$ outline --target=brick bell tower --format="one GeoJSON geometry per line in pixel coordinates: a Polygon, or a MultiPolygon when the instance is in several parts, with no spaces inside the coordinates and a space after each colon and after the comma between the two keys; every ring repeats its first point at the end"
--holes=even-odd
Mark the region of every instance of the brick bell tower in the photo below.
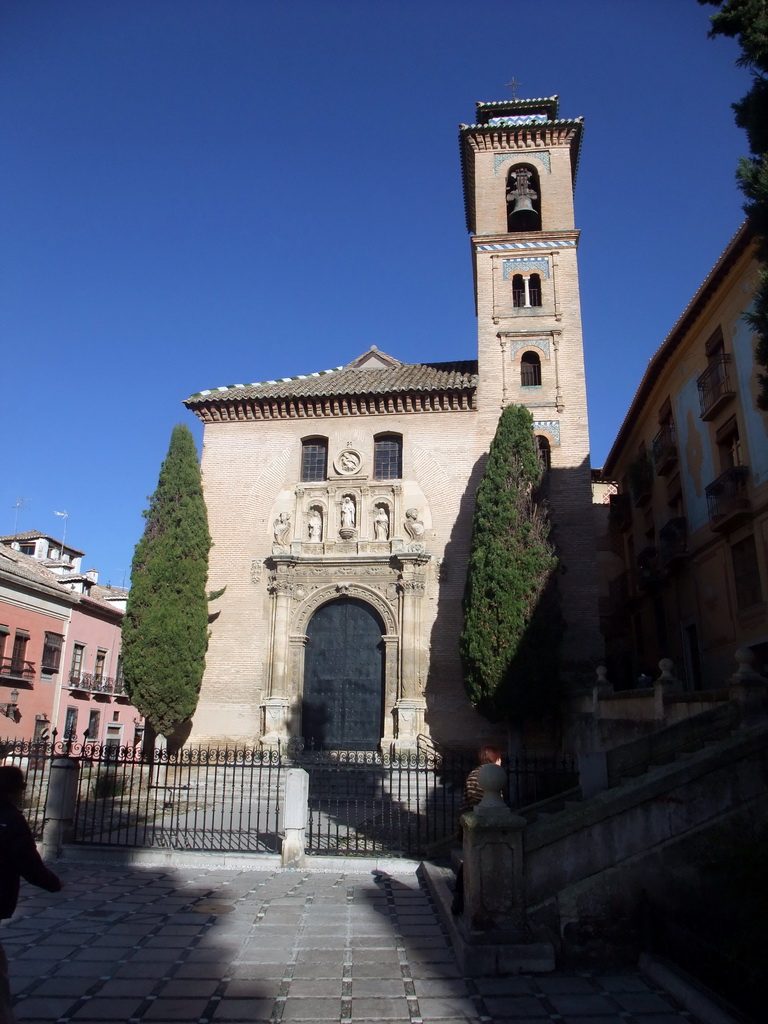
{"type": "Polygon", "coordinates": [[[510,403],[526,405],[532,413],[538,444],[548,467],[547,494],[552,510],[553,534],[561,559],[559,582],[567,628],[563,651],[564,661],[594,661],[602,657],[603,642],[599,634],[587,410],[577,260],[579,233],[574,226],[573,190],[584,119],[559,119],[557,97],[477,103],[475,124],[459,126],[467,225],[471,238],[478,323],[478,412],[482,432],[490,444],[501,409],[510,403]]]}

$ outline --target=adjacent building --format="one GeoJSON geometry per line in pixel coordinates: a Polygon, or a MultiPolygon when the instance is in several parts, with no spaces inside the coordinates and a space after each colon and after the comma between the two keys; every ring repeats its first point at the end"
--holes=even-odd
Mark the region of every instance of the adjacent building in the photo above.
{"type": "Polygon", "coordinates": [[[752,648],[761,671],[768,671],[768,436],[768,420],[756,404],[755,336],[744,318],[754,296],[758,273],[752,236],[746,223],[737,233],[663,344],[652,358],[604,466],[604,477],[616,481],[603,563],[612,565],[601,610],[612,683],[623,687],[636,686],[638,678],[656,677],[659,658],[671,656],[684,687],[692,691],[722,686],[735,669],[734,652],[740,647],[752,648]]]}
{"type": "Polygon", "coordinates": [[[590,489],[590,475],[573,193],[583,120],[559,118],[557,97],[478,104],[474,124],[460,127],[461,160],[478,316],[477,350],[464,362],[411,363],[372,347],[343,367],[274,381],[201,391],[185,402],[205,425],[202,471],[211,532],[210,588],[224,592],[213,605],[207,664],[191,739],[201,742],[278,742],[301,737],[306,743],[374,749],[383,744],[413,749],[424,738],[454,747],[472,747],[490,728],[469,706],[462,683],[458,646],[474,497],[501,409],[511,402],[529,406],[548,477],[548,492],[562,564],[561,584],[567,623],[565,658],[572,664],[601,660],[590,489]]]}
{"type": "Polygon", "coordinates": [[[124,692],[120,661],[120,636],[127,591],[99,585],[96,571],[80,572],[83,553],[36,530],[0,538],[0,716],[0,737],[25,740],[46,740],[56,731],[57,737],[82,741],[86,733],[90,742],[115,746],[133,745],[140,740],[144,723],[124,692]]]}

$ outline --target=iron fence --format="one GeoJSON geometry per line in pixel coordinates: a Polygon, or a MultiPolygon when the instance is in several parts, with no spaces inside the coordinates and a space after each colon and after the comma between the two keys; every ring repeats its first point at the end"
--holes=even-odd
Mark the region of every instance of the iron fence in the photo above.
{"type": "MultiPolygon", "coordinates": [[[[27,776],[26,813],[37,839],[42,835],[48,782],[53,758],[67,756],[79,762],[79,774],[73,841],[80,844],[216,851],[279,852],[282,835],[282,800],[285,770],[295,766],[306,770],[309,777],[307,848],[309,854],[340,855],[380,854],[414,856],[428,854],[432,845],[456,833],[463,781],[476,762],[461,756],[427,752],[305,750],[299,745],[286,748],[192,748],[174,752],[97,745],[89,742],[58,741],[55,732],[49,741],[0,741],[0,759],[20,766],[27,776]]],[[[507,761],[508,797],[513,808],[533,803],[573,786],[577,780],[575,757],[545,758],[525,754],[507,761]]]]}
{"type": "MultiPolygon", "coordinates": [[[[434,845],[456,833],[463,785],[467,774],[477,765],[475,760],[457,755],[443,755],[437,752],[331,751],[293,751],[293,764],[306,770],[309,776],[309,818],[307,838],[307,853],[330,855],[363,855],[383,853],[407,856],[425,855],[434,845]]],[[[533,803],[571,788],[579,781],[576,757],[569,755],[554,758],[524,754],[507,759],[507,798],[514,809],[533,803]]]]}

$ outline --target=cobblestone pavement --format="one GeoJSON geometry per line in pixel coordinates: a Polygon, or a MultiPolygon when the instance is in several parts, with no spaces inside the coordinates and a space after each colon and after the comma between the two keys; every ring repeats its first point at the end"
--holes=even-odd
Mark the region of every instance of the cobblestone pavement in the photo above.
{"type": "Polygon", "coordinates": [[[114,1023],[118,1022],[321,1021],[385,1021],[391,1024],[468,1022],[530,1024],[551,1020],[572,1024],[674,1024],[697,1021],[641,972],[577,973],[470,980],[462,978],[427,893],[408,869],[397,875],[351,873],[346,864],[336,873],[261,870],[163,869],[73,864],[61,868],[66,889],[53,896],[25,886],[17,915],[0,933],[9,958],[18,1021],[114,1023]]]}

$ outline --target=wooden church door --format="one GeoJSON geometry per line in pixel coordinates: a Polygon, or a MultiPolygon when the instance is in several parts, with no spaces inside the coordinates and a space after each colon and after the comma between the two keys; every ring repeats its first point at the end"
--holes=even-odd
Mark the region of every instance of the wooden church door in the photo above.
{"type": "Polygon", "coordinates": [[[304,741],[307,747],[377,749],[381,741],[383,721],[383,691],[384,665],[382,636],[385,627],[375,610],[363,601],[345,597],[322,606],[314,614],[307,629],[302,716],[304,741]]]}

